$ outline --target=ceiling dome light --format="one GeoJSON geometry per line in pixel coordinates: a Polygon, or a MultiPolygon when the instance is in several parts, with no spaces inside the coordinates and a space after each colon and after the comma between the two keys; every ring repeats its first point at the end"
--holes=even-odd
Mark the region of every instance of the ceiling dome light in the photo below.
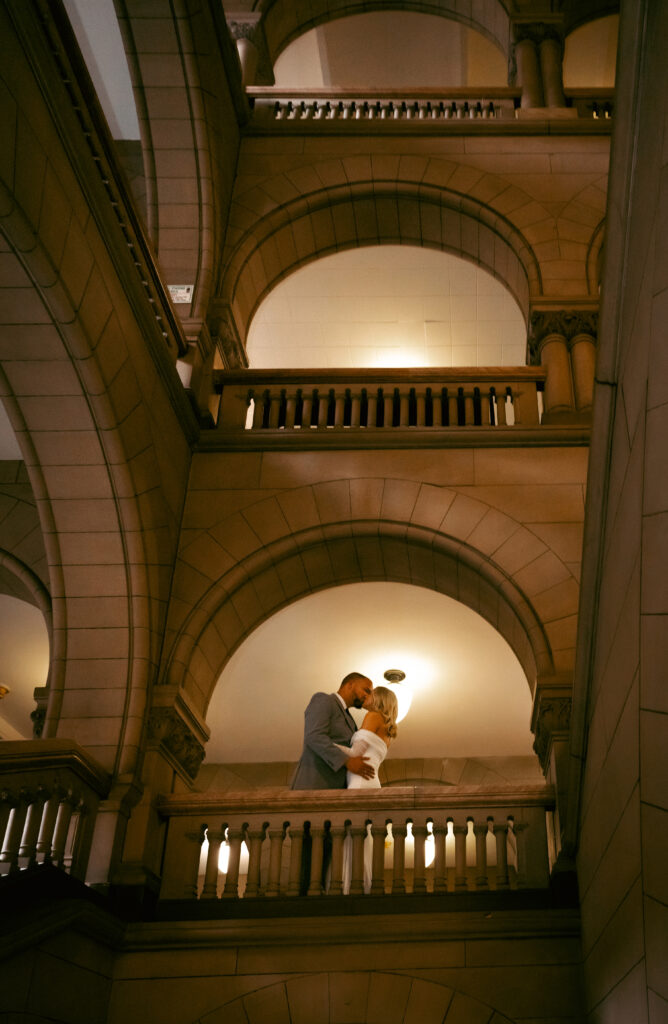
{"type": "Polygon", "coordinates": [[[406,715],[410,709],[412,698],[412,692],[410,688],[401,686],[402,681],[406,678],[406,674],[402,670],[396,669],[389,669],[384,672],[384,677],[388,682],[388,688],[394,692],[398,701],[398,709],[397,722],[400,722],[406,715]]]}

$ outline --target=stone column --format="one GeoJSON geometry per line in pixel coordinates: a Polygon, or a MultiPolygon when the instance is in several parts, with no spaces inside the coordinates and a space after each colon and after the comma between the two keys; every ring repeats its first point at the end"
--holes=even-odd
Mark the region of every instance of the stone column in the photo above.
{"type": "Polygon", "coordinates": [[[522,90],[521,105],[522,109],[535,108],[543,107],[543,93],[542,78],[539,65],[538,51],[535,41],[526,35],[515,43],[514,52],[517,69],[517,81],[522,90]]]}
{"type": "Polygon", "coordinates": [[[573,319],[570,341],[570,354],[575,396],[575,402],[578,413],[589,416],[592,410],[595,373],[597,329],[598,314],[594,312],[580,314],[573,319]]]}
{"type": "Polygon", "coordinates": [[[544,99],[546,107],[566,107],[565,98],[563,88],[563,74],[562,70],[563,52],[563,43],[556,31],[547,34],[542,40],[539,47],[544,99]]]}
{"type": "Polygon", "coordinates": [[[242,12],[237,14],[233,13],[228,14],[228,26],[232,36],[235,41],[240,61],[242,78],[242,85],[246,87],[256,85],[274,85],[274,76],[261,19],[261,13],[242,12]]]}
{"type": "Polygon", "coordinates": [[[532,363],[545,366],[546,374],[543,423],[587,421],[591,415],[595,365],[595,347],[597,316],[595,311],[578,311],[561,310],[531,313],[529,348],[532,363]]]}

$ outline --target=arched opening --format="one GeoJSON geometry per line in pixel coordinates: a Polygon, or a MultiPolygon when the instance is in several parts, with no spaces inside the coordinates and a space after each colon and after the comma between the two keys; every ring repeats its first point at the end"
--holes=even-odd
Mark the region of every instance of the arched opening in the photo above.
{"type": "MultiPolygon", "coordinates": [[[[394,760],[398,778],[405,778],[406,759],[457,760],[463,772],[467,759],[518,759],[519,765],[532,756],[531,695],[522,666],[504,638],[492,625],[469,607],[437,591],[404,583],[375,581],[334,586],[298,600],[266,619],[245,639],[226,664],[216,686],[206,714],[211,736],[207,749],[207,763],[296,762],[301,752],[304,709],[314,691],[333,692],[347,673],[356,669],[368,675],[376,685],[386,685],[385,670],[401,669],[407,676],[396,688],[412,700],[386,761],[394,760]]],[[[352,711],[360,725],[365,712],[352,711]]],[[[391,764],[385,781],[395,779],[391,764]]]]}
{"type": "Polygon", "coordinates": [[[30,714],[35,710],[34,689],[45,685],[49,668],[49,636],[46,622],[40,609],[15,597],[0,592],[0,649],[2,653],[2,664],[0,680],[0,740],[18,740],[31,738],[33,734],[33,724],[30,714]]]}
{"type": "Polygon", "coordinates": [[[563,66],[564,85],[568,88],[614,88],[619,25],[619,16],[615,14],[589,21],[577,28],[566,37],[563,66]]]}
{"type": "Polygon", "coordinates": [[[324,22],[294,39],[280,54],[274,65],[276,86],[296,88],[357,87],[366,89],[408,87],[426,87],[505,86],[507,82],[507,61],[499,46],[480,33],[459,22],[434,15],[402,10],[383,10],[351,15],[324,22]]]}
{"type": "Polygon", "coordinates": [[[433,249],[388,245],[345,250],[311,262],[283,279],[260,304],[249,329],[247,349],[250,367],[374,367],[513,366],[525,364],[526,322],[517,301],[497,278],[483,268],[454,255],[433,249]]]}

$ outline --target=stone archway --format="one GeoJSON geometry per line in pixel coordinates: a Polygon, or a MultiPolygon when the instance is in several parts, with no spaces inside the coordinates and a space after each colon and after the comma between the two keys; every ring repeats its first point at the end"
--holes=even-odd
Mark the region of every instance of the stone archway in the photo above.
{"type": "Polygon", "coordinates": [[[327,21],[369,11],[395,10],[435,15],[459,22],[479,32],[497,45],[504,55],[508,56],[509,34],[509,19],[507,11],[500,0],[493,0],[485,4],[464,5],[454,0],[369,0],[361,4],[358,0],[314,0],[304,3],[295,3],[290,0],[277,0],[268,5],[262,19],[270,57],[273,63],[277,57],[292,41],[305,32],[327,21]]]}
{"type": "Polygon", "coordinates": [[[260,302],[277,283],[300,266],[329,253],[364,245],[403,244],[429,247],[456,254],[490,271],[513,295],[527,316],[530,298],[542,290],[540,268],[528,242],[509,221],[470,197],[454,194],[438,187],[408,182],[363,182],[351,187],[323,189],[277,208],[251,225],[228,254],[227,267],[221,289],[222,298],[230,308],[241,340],[245,340],[250,321],[260,302]]]}
{"type": "Polygon", "coordinates": [[[538,676],[555,671],[549,641],[542,623],[517,586],[495,564],[468,545],[423,527],[387,522],[354,522],[302,531],[268,545],[263,550],[240,561],[212,586],[186,619],[172,648],[166,672],[166,683],[185,690],[202,717],[224,665],[234,651],[257,626],[281,608],[314,591],[351,582],[378,580],[410,583],[443,593],[467,605],[488,621],[507,641],[521,664],[532,693],[538,676]]]}

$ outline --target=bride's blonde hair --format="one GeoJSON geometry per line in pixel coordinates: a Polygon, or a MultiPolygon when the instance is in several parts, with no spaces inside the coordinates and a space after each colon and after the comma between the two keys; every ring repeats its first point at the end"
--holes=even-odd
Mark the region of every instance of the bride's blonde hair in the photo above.
{"type": "Polygon", "coordinates": [[[388,738],[395,738],[397,734],[397,728],[396,721],[398,713],[398,701],[394,692],[387,688],[382,686],[374,687],[373,694],[373,709],[377,711],[382,715],[385,725],[388,738]]]}

